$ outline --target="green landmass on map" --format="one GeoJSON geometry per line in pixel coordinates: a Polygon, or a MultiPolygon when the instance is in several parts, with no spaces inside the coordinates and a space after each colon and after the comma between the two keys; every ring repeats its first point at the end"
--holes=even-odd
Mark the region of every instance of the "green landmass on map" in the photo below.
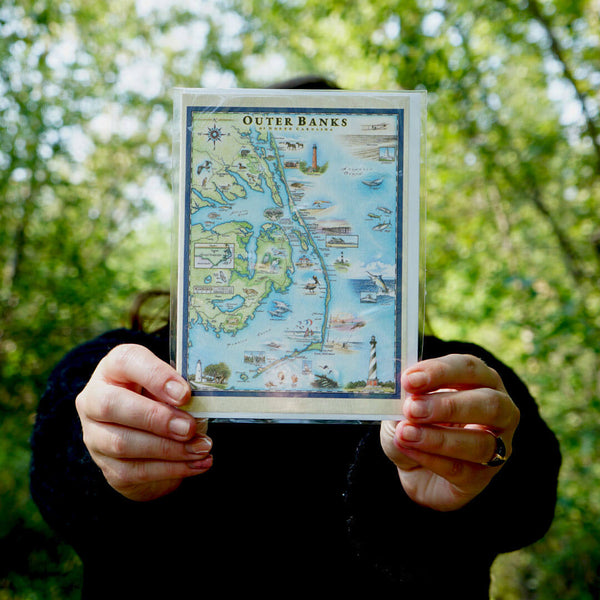
{"type": "Polygon", "coordinates": [[[192,139],[191,174],[191,187],[192,191],[191,206],[192,213],[210,204],[222,205],[247,196],[245,190],[236,180],[236,175],[245,181],[252,190],[264,193],[263,181],[269,189],[275,205],[282,207],[283,203],[272,173],[266,161],[276,161],[278,156],[274,140],[270,139],[270,150],[266,152],[259,150],[251,143],[249,129],[245,130],[234,127],[228,128],[228,133],[219,138],[219,144],[206,144],[205,129],[211,127],[211,120],[202,115],[194,117],[199,121],[193,126],[197,134],[192,139]]]}
{"type": "Polygon", "coordinates": [[[246,326],[266,297],[273,291],[285,291],[292,283],[290,276],[294,269],[292,258],[292,249],[286,236],[280,226],[274,223],[265,223],[258,234],[254,264],[250,264],[247,245],[253,234],[253,228],[248,222],[232,221],[214,227],[210,231],[199,224],[191,227],[190,256],[194,256],[199,244],[207,261],[218,258],[214,267],[194,267],[193,260],[190,266],[189,288],[190,306],[190,324],[201,323],[206,329],[211,328],[218,332],[235,333],[246,326]],[[225,249],[234,247],[233,268],[220,268],[220,264],[229,258],[225,249]]]}
{"type": "Polygon", "coordinates": [[[306,251],[309,247],[309,243],[308,243],[306,234],[302,231],[299,229],[295,228],[290,232],[294,235],[295,235],[299,243],[302,250],[302,251],[306,251]]]}

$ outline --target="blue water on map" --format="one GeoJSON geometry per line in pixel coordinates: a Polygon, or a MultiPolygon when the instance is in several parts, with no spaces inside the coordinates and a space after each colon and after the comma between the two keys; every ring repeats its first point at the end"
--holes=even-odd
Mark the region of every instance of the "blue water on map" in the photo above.
{"type": "Polygon", "coordinates": [[[242,296],[237,295],[232,298],[225,300],[212,300],[212,304],[216,306],[221,312],[234,312],[240,308],[244,304],[245,300],[242,296]]]}
{"type": "MultiPolygon", "coordinates": [[[[395,162],[367,161],[342,150],[335,136],[304,132],[301,138],[304,144],[304,154],[280,151],[281,164],[290,157],[311,163],[313,142],[318,146],[318,164],[328,163],[327,171],[321,176],[304,175],[297,169],[284,169],[287,185],[283,180],[278,161],[263,161],[270,169],[283,204],[277,207],[263,177],[263,192],[253,190],[243,178],[232,172],[237,184],[244,188],[246,196],[230,202],[225,210],[215,202],[196,211],[191,218],[192,225],[201,223],[208,229],[227,221],[247,222],[253,232],[247,247],[250,279],[255,276],[256,246],[262,226],[269,222],[263,211],[281,207],[283,214],[276,222],[285,230],[292,245],[295,270],[291,275],[294,283],[283,291],[272,290],[254,314],[249,325],[233,334],[209,331],[210,336],[218,335],[222,342],[211,348],[210,362],[230,362],[233,353],[264,352],[267,364],[302,350],[318,340],[326,343],[322,350],[307,352],[258,377],[253,363],[240,367],[232,375],[228,385],[237,389],[267,389],[295,373],[298,378],[297,388],[311,391],[314,373],[330,376],[341,386],[351,381],[367,379],[371,337],[377,339],[378,373],[380,381],[394,380],[396,372],[396,281],[395,264],[402,261],[396,254],[398,246],[396,204],[397,175],[395,162]],[[310,247],[302,249],[292,231],[294,227],[318,245],[318,253],[310,247]],[[294,198],[287,193],[294,181],[302,186],[303,195],[294,198]],[[343,247],[327,246],[324,240],[337,237],[345,241],[343,247]],[[301,210],[306,226],[293,219],[297,210],[301,210]],[[336,269],[335,262],[342,254],[346,265],[336,269]],[[301,257],[306,257],[311,267],[299,266],[301,257]],[[324,226],[332,228],[328,234],[318,230],[324,226]],[[383,287],[374,281],[379,277],[383,287]]],[[[197,359],[207,355],[201,337],[191,336],[192,344],[189,354],[190,372],[197,359]]],[[[273,153],[271,142],[253,131],[251,141],[258,152],[273,153]]],[[[238,296],[215,304],[222,312],[233,312],[245,301],[238,296]]]]}

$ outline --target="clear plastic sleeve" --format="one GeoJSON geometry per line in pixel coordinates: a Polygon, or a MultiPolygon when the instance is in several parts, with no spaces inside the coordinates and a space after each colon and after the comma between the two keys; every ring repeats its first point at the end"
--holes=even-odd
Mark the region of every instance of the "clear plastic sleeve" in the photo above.
{"type": "Polygon", "coordinates": [[[189,409],[195,416],[231,420],[359,422],[401,417],[402,407],[401,372],[418,360],[424,299],[424,201],[426,92],[383,92],[175,89],[174,96],[173,169],[174,208],[171,307],[171,353],[173,365],[189,380],[193,393],[189,409]]]}

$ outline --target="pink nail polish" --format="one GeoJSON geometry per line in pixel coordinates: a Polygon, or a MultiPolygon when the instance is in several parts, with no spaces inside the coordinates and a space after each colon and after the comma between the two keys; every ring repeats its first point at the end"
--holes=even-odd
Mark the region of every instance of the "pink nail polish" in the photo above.
{"type": "Polygon", "coordinates": [[[213,458],[212,456],[209,456],[204,459],[196,461],[188,462],[188,467],[193,470],[204,470],[209,468],[212,466],[213,458]]]}
{"type": "Polygon", "coordinates": [[[411,417],[416,418],[425,418],[429,416],[431,411],[430,407],[430,403],[426,400],[411,400],[408,407],[408,411],[411,417]]]}
{"type": "Polygon", "coordinates": [[[412,425],[404,425],[401,430],[401,437],[402,441],[409,442],[416,442],[420,440],[422,436],[422,430],[419,428],[412,425]]]}
{"type": "Polygon", "coordinates": [[[210,451],[212,447],[212,441],[208,438],[200,438],[185,445],[186,451],[195,454],[202,454],[206,453],[210,451]]]}
{"type": "Polygon", "coordinates": [[[164,387],[166,393],[174,402],[179,403],[183,400],[187,392],[186,386],[180,382],[173,380],[169,380],[164,387]]]}
{"type": "Polygon", "coordinates": [[[407,378],[408,382],[413,389],[419,389],[425,387],[428,382],[428,377],[426,373],[419,371],[408,373],[407,378]]]}
{"type": "Polygon", "coordinates": [[[179,418],[173,418],[169,423],[169,431],[175,435],[184,437],[188,435],[190,431],[191,427],[191,423],[187,419],[179,418]]]}

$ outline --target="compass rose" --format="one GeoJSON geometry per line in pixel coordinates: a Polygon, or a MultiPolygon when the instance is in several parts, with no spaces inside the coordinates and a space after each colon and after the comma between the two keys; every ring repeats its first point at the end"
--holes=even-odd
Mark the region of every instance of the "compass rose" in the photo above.
{"type": "Polygon", "coordinates": [[[213,148],[217,147],[215,143],[221,141],[223,133],[222,133],[221,129],[217,127],[215,122],[214,126],[209,128],[205,135],[208,137],[208,140],[213,142],[213,148]]]}

